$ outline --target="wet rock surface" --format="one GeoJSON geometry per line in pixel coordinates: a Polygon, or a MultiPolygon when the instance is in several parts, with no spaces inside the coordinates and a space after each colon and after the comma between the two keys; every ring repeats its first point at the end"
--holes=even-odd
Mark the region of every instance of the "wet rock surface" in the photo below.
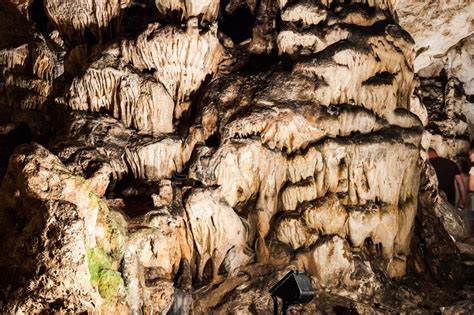
{"type": "MultiPolygon", "coordinates": [[[[317,295],[309,305],[292,307],[291,314],[434,312],[453,314],[471,311],[472,287],[463,286],[463,280],[472,281],[473,246],[461,217],[439,195],[435,175],[425,158],[427,148],[434,145],[441,155],[452,157],[467,151],[470,137],[469,97],[471,80],[460,67],[470,48],[467,40],[416,75],[417,68],[432,51],[417,56],[418,37],[434,37],[413,30],[408,11],[418,8],[416,3],[403,5],[403,1],[336,1],[166,0],[144,1],[22,1],[0,0],[0,176],[3,182],[0,192],[0,274],[9,275],[0,279],[0,311],[6,314],[48,312],[123,314],[229,314],[233,313],[268,314],[273,310],[268,289],[291,269],[307,272],[317,295]]],[[[449,12],[465,17],[465,6],[446,12],[441,18],[455,21],[449,12]]]]}

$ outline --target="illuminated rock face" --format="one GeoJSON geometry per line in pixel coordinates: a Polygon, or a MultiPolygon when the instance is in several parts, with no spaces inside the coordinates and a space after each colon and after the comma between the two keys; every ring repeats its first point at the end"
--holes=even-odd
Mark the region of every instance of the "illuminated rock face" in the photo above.
{"type": "MultiPolygon", "coordinates": [[[[20,273],[22,280],[12,286],[13,279],[3,278],[0,311],[26,313],[48,311],[120,313],[268,313],[272,304],[267,289],[290,269],[307,271],[318,294],[329,294],[324,306],[319,298],[304,309],[307,313],[333,312],[343,298],[359,312],[412,312],[423,303],[436,310],[447,298],[428,299],[414,289],[399,286],[396,281],[403,277],[425,277],[428,284],[444,277],[449,285],[459,276],[459,256],[450,237],[436,220],[436,212],[443,207],[423,155],[431,139],[425,129],[444,138],[468,135],[467,120],[460,114],[467,98],[458,87],[470,80],[457,66],[441,86],[433,74],[416,80],[414,70],[416,42],[395,20],[395,0],[330,1],[172,0],[140,1],[43,1],[44,21],[30,11],[31,2],[0,0],[9,7],[0,23],[0,77],[4,79],[0,101],[10,119],[0,130],[0,141],[7,143],[11,157],[0,194],[5,201],[0,207],[0,247],[8,255],[0,259],[1,273],[20,273]],[[25,127],[40,144],[29,143],[15,149],[10,138],[25,127]],[[250,21],[246,31],[234,31],[225,17],[250,21]],[[23,21],[19,39],[5,31],[17,18],[23,21]],[[149,13],[140,27],[130,28],[138,13],[149,13]],[[35,244],[31,252],[15,243],[17,239],[35,244]],[[433,239],[448,251],[440,258],[435,255],[438,249],[433,239]],[[27,257],[24,265],[12,263],[22,256],[27,257]],[[36,121],[33,110],[40,110],[41,121],[36,121]],[[437,115],[447,115],[448,121],[436,120],[437,115]],[[443,270],[442,261],[452,260],[443,270]]],[[[451,54],[445,63],[455,64],[464,54],[451,54]]]]}
{"type": "Polygon", "coordinates": [[[428,6],[426,2],[419,0],[398,0],[396,6],[397,12],[401,26],[408,31],[412,35],[416,42],[416,49],[419,54],[415,63],[415,67],[416,71],[423,69],[441,56],[447,53],[449,49],[457,44],[472,33],[472,27],[474,4],[470,1],[457,0],[453,1],[433,1],[428,6]]]}
{"type": "MultiPolygon", "coordinates": [[[[421,137],[421,121],[409,111],[409,97],[413,90],[413,42],[410,36],[396,25],[391,23],[389,13],[380,11],[369,21],[362,19],[363,5],[354,10],[351,6],[340,5],[333,11],[324,5],[305,2],[283,7],[282,13],[283,27],[275,39],[279,54],[292,58],[293,68],[289,70],[278,68],[252,76],[241,73],[218,80],[209,88],[218,90],[204,97],[205,106],[215,106],[220,113],[219,129],[222,144],[212,153],[207,152],[196,160],[199,165],[191,166],[193,178],[210,186],[220,186],[220,196],[232,207],[248,213],[249,223],[256,228],[256,256],[259,261],[272,260],[266,239],[275,233],[280,241],[296,249],[306,248],[336,231],[355,248],[362,247],[367,239],[371,239],[381,250],[387,273],[394,277],[404,276],[404,266],[409,251],[413,222],[416,211],[419,172],[418,162],[421,137]],[[332,211],[328,210],[309,223],[304,204],[319,202],[330,196],[339,206],[341,219],[334,223],[331,219],[332,211]],[[276,227],[271,223],[277,214],[281,221],[276,227]]],[[[314,276],[318,277],[319,268],[313,268],[314,276]]],[[[344,246],[339,250],[345,250],[351,246],[344,246]]]]}
{"type": "Polygon", "coordinates": [[[87,69],[85,75],[74,80],[69,91],[68,100],[70,107],[77,110],[89,110],[98,112],[103,108],[128,125],[143,131],[156,134],[163,133],[172,133],[174,129],[174,122],[179,123],[179,119],[190,109],[190,96],[197,91],[205,79],[217,71],[217,66],[222,57],[223,50],[214,32],[209,31],[201,35],[196,27],[189,23],[186,32],[171,26],[160,28],[160,24],[152,25],[135,40],[126,40],[105,50],[102,57],[87,69]],[[148,71],[152,74],[143,74],[148,71]]]}
{"type": "Polygon", "coordinates": [[[102,41],[103,39],[112,38],[116,34],[120,27],[121,20],[123,16],[123,11],[131,1],[127,0],[98,1],[84,0],[63,1],[51,0],[45,0],[44,7],[46,12],[64,39],[71,43],[80,43],[89,40],[93,40],[102,41]]]}

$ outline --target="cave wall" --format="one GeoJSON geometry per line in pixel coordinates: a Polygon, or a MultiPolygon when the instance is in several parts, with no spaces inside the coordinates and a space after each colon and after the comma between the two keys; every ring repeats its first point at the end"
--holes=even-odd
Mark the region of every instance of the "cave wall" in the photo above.
{"type": "Polygon", "coordinates": [[[427,182],[426,150],[432,144],[445,156],[455,156],[468,150],[472,121],[468,113],[473,80],[464,66],[469,64],[471,41],[464,26],[470,7],[464,3],[445,11],[438,21],[458,33],[440,46],[430,46],[439,30],[435,24],[417,30],[411,20],[418,12],[433,16],[417,2],[383,0],[337,1],[253,1],[249,0],[123,1],[19,1],[0,0],[0,68],[1,142],[24,129],[27,135],[2,148],[3,176],[0,207],[1,273],[15,276],[2,278],[2,311],[9,313],[52,311],[122,313],[264,313],[270,311],[269,287],[290,268],[307,271],[318,295],[329,293],[328,306],[317,300],[308,307],[307,312],[326,311],[338,306],[359,311],[417,311],[421,302],[434,309],[449,301],[449,291],[435,296],[404,285],[403,279],[425,275],[422,280],[452,288],[459,279],[459,253],[434,212],[439,202],[435,186],[427,182]],[[237,30],[236,21],[245,21],[245,28],[237,30]],[[435,258],[438,248],[444,248],[445,255],[435,258]],[[424,268],[412,267],[421,260],[424,268]]]}

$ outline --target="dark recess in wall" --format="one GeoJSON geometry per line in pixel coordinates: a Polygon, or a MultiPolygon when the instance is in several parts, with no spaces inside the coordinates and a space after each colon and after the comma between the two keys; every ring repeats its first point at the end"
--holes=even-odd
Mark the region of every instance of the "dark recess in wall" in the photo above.
{"type": "Polygon", "coordinates": [[[252,32],[255,21],[255,18],[252,13],[250,9],[246,4],[240,6],[231,12],[226,12],[225,7],[229,4],[230,0],[222,0],[221,3],[221,7],[220,16],[218,20],[218,27],[221,32],[232,39],[235,44],[238,44],[252,37],[252,32]]]}
{"type": "Polygon", "coordinates": [[[34,0],[28,9],[28,13],[30,18],[35,24],[35,25],[40,32],[44,35],[50,34],[48,33],[52,30],[50,30],[50,23],[46,12],[45,11],[44,7],[43,0],[34,0]]]}

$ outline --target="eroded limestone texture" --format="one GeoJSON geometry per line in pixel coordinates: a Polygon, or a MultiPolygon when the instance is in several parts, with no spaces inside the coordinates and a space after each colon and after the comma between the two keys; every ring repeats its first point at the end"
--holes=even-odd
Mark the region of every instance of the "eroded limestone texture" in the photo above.
{"type": "Polygon", "coordinates": [[[160,27],[159,23],[151,25],[134,40],[126,40],[105,50],[101,58],[90,66],[84,75],[74,80],[68,94],[68,102],[73,109],[82,110],[99,111],[103,108],[128,125],[149,133],[173,133],[174,123],[178,123],[181,116],[189,110],[191,105],[190,96],[198,90],[207,77],[215,73],[222,56],[223,50],[213,30],[200,34],[198,27],[190,20],[185,31],[173,26],[160,27]]]}
{"type": "Polygon", "coordinates": [[[0,18],[2,21],[0,31],[1,44],[0,45],[0,102],[5,105],[25,109],[29,108],[40,109],[44,108],[45,104],[53,89],[53,79],[57,77],[61,71],[60,66],[58,66],[58,57],[55,51],[48,43],[45,38],[37,29],[33,28],[33,23],[27,19],[25,12],[20,12],[13,4],[6,0],[1,2],[0,18]]]}
{"type": "Polygon", "coordinates": [[[435,148],[440,155],[453,158],[458,155],[466,154],[469,151],[470,139],[469,121],[464,113],[471,103],[467,101],[463,87],[461,82],[456,77],[447,78],[443,73],[436,77],[420,77],[420,85],[416,92],[419,96],[421,100],[426,106],[429,118],[429,122],[426,128],[431,134],[431,147],[435,148]]]}
{"type": "Polygon", "coordinates": [[[109,212],[104,202],[95,195],[88,181],[69,172],[56,156],[37,144],[20,146],[11,157],[8,171],[2,185],[2,250],[7,257],[1,263],[3,287],[16,297],[9,300],[5,306],[5,312],[20,313],[42,312],[51,310],[92,311],[101,301],[99,293],[106,299],[115,299],[125,293],[122,279],[117,271],[122,250],[123,233],[119,227],[114,214],[109,212]],[[24,261],[24,264],[12,264],[13,261],[24,261]]]}
{"type": "Polygon", "coordinates": [[[399,0],[396,5],[397,13],[401,26],[407,30],[412,35],[416,42],[416,48],[419,55],[415,63],[415,67],[417,71],[429,65],[435,60],[446,53],[449,49],[465,38],[472,34],[472,30],[474,4],[470,1],[457,0],[453,1],[433,1],[428,3],[420,0],[399,0]]]}
{"type": "Polygon", "coordinates": [[[60,1],[56,0],[44,0],[44,8],[49,17],[64,39],[73,44],[80,43],[86,41],[102,41],[104,38],[109,39],[115,36],[120,27],[123,11],[131,1],[127,0],[96,1],[88,0],[60,1]]]}
{"type": "MultiPolygon", "coordinates": [[[[0,143],[5,145],[0,162],[11,155],[0,193],[0,250],[0,272],[10,276],[0,279],[0,313],[68,312],[151,314],[269,313],[273,304],[267,290],[291,268],[308,272],[318,297],[308,305],[294,307],[297,313],[384,313],[434,311],[450,304],[453,292],[460,280],[460,256],[451,236],[461,244],[467,244],[466,230],[453,209],[447,208],[438,193],[433,173],[424,156],[430,143],[450,157],[464,151],[469,138],[468,120],[462,113],[469,97],[463,87],[471,81],[459,66],[470,46],[463,42],[440,63],[415,74],[416,43],[399,21],[408,21],[400,15],[415,4],[396,12],[396,0],[319,1],[295,0],[77,1],[0,1],[6,9],[0,8],[0,106],[0,143]],[[18,20],[23,22],[15,32],[8,31],[18,20]],[[10,139],[17,133],[26,137],[15,142],[10,139]],[[246,21],[238,30],[235,21],[246,21]]],[[[461,245],[464,257],[469,256],[470,245],[461,245]]]]}

